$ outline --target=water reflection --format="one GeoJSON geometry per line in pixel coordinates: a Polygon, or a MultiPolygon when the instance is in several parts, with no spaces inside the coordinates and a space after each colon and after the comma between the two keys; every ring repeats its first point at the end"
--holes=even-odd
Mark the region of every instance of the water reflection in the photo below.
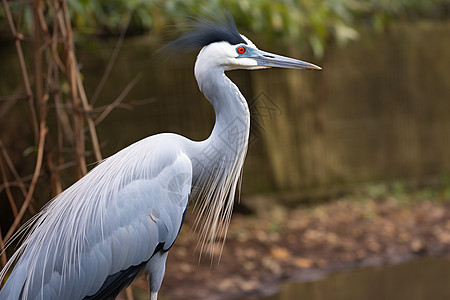
{"type": "Polygon", "coordinates": [[[450,299],[450,260],[442,258],[424,258],[397,265],[361,269],[339,273],[328,276],[324,279],[312,282],[295,283],[289,282],[284,284],[280,293],[269,297],[257,298],[260,300],[296,300],[300,299],[315,300],[378,300],[385,299],[406,300],[439,299],[446,300],[450,299]]]}

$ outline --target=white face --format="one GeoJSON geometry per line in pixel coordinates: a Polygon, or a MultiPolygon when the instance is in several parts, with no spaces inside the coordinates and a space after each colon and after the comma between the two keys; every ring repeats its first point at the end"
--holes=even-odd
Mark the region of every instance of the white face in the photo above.
{"type": "Polygon", "coordinates": [[[201,60],[202,64],[206,66],[212,67],[213,65],[220,66],[226,70],[243,69],[254,69],[265,68],[261,66],[258,66],[258,62],[254,59],[247,56],[248,52],[252,52],[259,49],[245,36],[241,35],[247,43],[232,45],[225,41],[213,43],[204,47],[200,52],[197,60],[201,60]]]}

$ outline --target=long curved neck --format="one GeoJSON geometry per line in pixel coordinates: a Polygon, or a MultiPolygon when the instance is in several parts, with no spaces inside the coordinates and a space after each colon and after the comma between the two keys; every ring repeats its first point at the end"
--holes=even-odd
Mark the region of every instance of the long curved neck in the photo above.
{"type": "MultiPolygon", "coordinates": [[[[195,75],[200,89],[213,106],[216,116],[215,125],[209,138],[201,142],[195,143],[195,148],[191,157],[193,168],[193,182],[192,197],[200,201],[195,204],[200,208],[199,213],[205,221],[200,232],[201,236],[200,241],[202,252],[204,246],[210,241],[214,241],[217,234],[225,236],[231,216],[235,194],[240,187],[240,179],[247,150],[250,125],[250,115],[247,103],[237,87],[224,73],[225,68],[219,65],[209,64],[207,60],[201,60],[201,52],[195,66],[195,75]]],[[[210,248],[211,254],[213,248],[210,248]]]]}
{"type": "MultiPolygon", "coordinates": [[[[245,99],[235,84],[222,72],[210,72],[206,83],[204,83],[199,79],[199,85],[201,90],[213,106],[215,112],[216,120],[210,139],[218,135],[222,137],[227,133],[229,138],[238,133],[242,139],[247,140],[250,126],[250,115],[247,103],[245,99]],[[235,130],[232,132],[229,130],[235,130]]],[[[234,138],[226,141],[231,144],[235,141],[236,136],[234,138]]]]}
{"type": "MultiPolygon", "coordinates": [[[[215,125],[209,138],[203,142],[204,150],[215,156],[216,158],[220,157],[227,162],[223,167],[231,167],[246,154],[250,127],[250,115],[247,103],[245,99],[235,84],[225,75],[223,67],[219,66],[210,67],[206,66],[200,67],[197,62],[195,69],[195,75],[200,89],[213,106],[216,117],[215,125]]],[[[209,164],[217,163],[217,160],[206,163],[206,167],[215,168],[209,164]]]]}

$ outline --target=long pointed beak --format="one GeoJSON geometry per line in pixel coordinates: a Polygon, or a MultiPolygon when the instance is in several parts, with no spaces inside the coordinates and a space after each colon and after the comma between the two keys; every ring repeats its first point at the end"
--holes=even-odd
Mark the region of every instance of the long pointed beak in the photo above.
{"type": "Polygon", "coordinates": [[[316,65],[303,61],[283,56],[263,51],[258,49],[255,54],[252,58],[256,60],[259,66],[264,67],[276,67],[285,68],[311,70],[321,70],[322,68],[316,65]]]}

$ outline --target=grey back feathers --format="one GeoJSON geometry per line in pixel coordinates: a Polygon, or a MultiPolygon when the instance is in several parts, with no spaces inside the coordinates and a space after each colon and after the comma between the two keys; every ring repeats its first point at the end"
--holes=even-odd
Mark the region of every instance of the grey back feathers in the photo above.
{"type": "MultiPolygon", "coordinates": [[[[161,134],[146,138],[126,148],[105,160],[85,176],[58,196],[39,214],[27,238],[0,273],[0,282],[14,261],[18,261],[0,292],[0,299],[44,300],[55,299],[82,299],[88,296],[95,296],[94,299],[107,299],[113,297],[135,277],[140,269],[156,264],[166,265],[160,256],[154,256],[155,251],[167,251],[174,242],[181,226],[187,205],[192,182],[192,166],[190,160],[172,140],[179,141],[180,137],[169,134],[161,134]]],[[[150,273],[152,281],[160,284],[164,271],[150,273]]]]}
{"type": "Polygon", "coordinates": [[[227,14],[225,20],[191,18],[186,27],[186,31],[182,36],[165,46],[163,49],[167,48],[175,52],[181,51],[188,52],[201,48],[215,42],[225,41],[233,45],[240,44],[240,43],[247,44],[238,31],[233,18],[230,14],[227,14]]]}

